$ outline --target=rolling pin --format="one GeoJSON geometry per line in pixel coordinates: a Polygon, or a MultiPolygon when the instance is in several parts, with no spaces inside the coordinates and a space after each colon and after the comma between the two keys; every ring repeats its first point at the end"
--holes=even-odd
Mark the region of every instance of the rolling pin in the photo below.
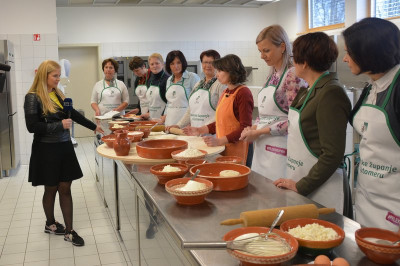
{"type": "Polygon", "coordinates": [[[267,227],[271,225],[277,214],[281,210],[285,211],[282,217],[277,225],[279,225],[283,222],[289,220],[299,218],[318,218],[320,214],[327,214],[335,212],[335,208],[322,208],[318,209],[314,204],[308,204],[304,205],[300,205],[285,207],[269,209],[250,211],[242,212],[239,219],[228,219],[221,222],[221,225],[232,225],[241,224],[245,227],[252,226],[265,226],[267,227]]]}
{"type": "Polygon", "coordinates": [[[186,135],[183,131],[182,129],[174,128],[170,128],[169,131],[171,134],[180,135],[186,135]]]}

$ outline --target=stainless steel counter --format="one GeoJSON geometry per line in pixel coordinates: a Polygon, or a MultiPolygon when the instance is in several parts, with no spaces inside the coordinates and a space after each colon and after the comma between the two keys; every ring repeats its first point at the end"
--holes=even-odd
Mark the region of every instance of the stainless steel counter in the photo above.
{"type": "MultiPolygon", "coordinates": [[[[175,200],[165,191],[164,186],[158,184],[156,178],[149,173],[147,167],[125,164],[126,167],[148,198],[157,209],[175,236],[181,243],[201,241],[221,241],[224,234],[231,230],[241,226],[220,226],[220,221],[231,218],[238,218],[241,212],[252,210],[306,204],[314,202],[292,191],[276,188],[271,181],[255,173],[251,173],[249,186],[240,190],[228,192],[218,192],[214,191],[207,196],[205,203],[194,206],[186,206],[178,205],[175,200]]],[[[343,243],[332,252],[331,257],[344,257],[353,265],[377,265],[367,259],[355,243],[354,232],[361,226],[356,222],[336,213],[325,215],[321,215],[320,218],[334,223],[345,229],[346,237],[343,243]]],[[[194,250],[190,252],[199,265],[238,265],[238,261],[234,259],[224,250],[194,250]]],[[[288,265],[307,263],[313,259],[298,254],[288,265]]],[[[394,265],[400,265],[399,261],[394,265]]]]}

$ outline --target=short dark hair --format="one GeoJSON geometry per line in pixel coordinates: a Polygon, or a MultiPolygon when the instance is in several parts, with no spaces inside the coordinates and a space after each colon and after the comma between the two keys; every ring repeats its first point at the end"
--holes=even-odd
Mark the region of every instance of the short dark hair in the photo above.
{"type": "Polygon", "coordinates": [[[179,50],[174,50],[170,52],[169,52],[166,58],[166,65],[165,67],[167,72],[171,74],[173,74],[171,71],[170,65],[173,61],[176,57],[177,58],[181,61],[182,65],[182,73],[186,70],[187,66],[187,62],[185,57],[183,53],[179,50]]]}
{"type": "Polygon", "coordinates": [[[213,65],[217,70],[222,71],[229,73],[230,81],[231,84],[235,84],[242,83],[246,81],[246,71],[242,63],[240,58],[236,55],[232,54],[228,54],[228,55],[214,61],[213,65]]]}
{"type": "Polygon", "coordinates": [[[338,50],[337,46],[333,40],[326,34],[322,32],[315,32],[313,33],[309,33],[301,36],[296,39],[293,44],[293,52],[294,62],[298,64],[306,63],[311,69],[318,72],[322,72],[328,70],[331,66],[337,59],[338,55],[338,50]]]}
{"type": "Polygon", "coordinates": [[[129,69],[133,71],[135,69],[141,68],[146,66],[145,63],[145,61],[141,58],[137,56],[133,57],[129,63],[129,69]]]}
{"type": "Polygon", "coordinates": [[[204,56],[211,57],[213,57],[214,60],[220,59],[221,58],[220,54],[215,50],[211,49],[209,50],[203,51],[200,55],[200,61],[202,62],[204,56]]]}
{"type": "Polygon", "coordinates": [[[347,51],[352,60],[357,64],[361,71],[360,73],[369,72],[372,74],[383,73],[400,63],[400,32],[396,25],[389,21],[379,18],[372,17],[368,18],[365,18],[343,31],[344,40],[347,47],[347,51]]]}
{"type": "Polygon", "coordinates": [[[117,61],[111,58],[110,58],[103,60],[102,64],[102,68],[103,72],[104,70],[105,65],[109,62],[111,62],[114,67],[116,73],[117,72],[118,72],[119,65],[117,61]]]}

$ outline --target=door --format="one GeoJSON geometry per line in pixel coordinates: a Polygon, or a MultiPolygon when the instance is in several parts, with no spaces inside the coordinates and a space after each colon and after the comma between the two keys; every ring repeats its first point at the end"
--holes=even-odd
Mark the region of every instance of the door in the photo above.
{"type": "MultiPolygon", "coordinates": [[[[59,59],[68,59],[71,64],[68,87],[67,85],[65,92],[66,97],[73,99],[73,108],[83,110],[87,119],[92,120],[94,112],[90,104],[91,95],[94,84],[99,80],[98,74],[100,65],[99,67],[98,46],[88,47],[77,47],[74,46],[70,47],[59,47],[59,59]]],[[[93,136],[93,131],[75,123],[74,128],[74,137],[84,137],[93,136]]]]}

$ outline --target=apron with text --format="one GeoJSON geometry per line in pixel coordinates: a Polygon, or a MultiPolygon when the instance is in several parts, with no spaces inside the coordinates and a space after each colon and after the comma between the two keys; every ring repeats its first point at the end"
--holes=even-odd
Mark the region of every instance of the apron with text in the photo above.
{"type": "Polygon", "coordinates": [[[141,112],[143,114],[147,113],[149,110],[149,102],[146,96],[147,88],[146,84],[140,84],[142,85],[138,85],[135,90],[135,94],[138,96],[141,112]]]}
{"type": "MultiPolygon", "coordinates": [[[[146,94],[146,98],[148,99],[149,105],[149,109],[150,119],[159,119],[162,115],[164,111],[166,104],[161,97],[160,92],[159,84],[160,84],[162,78],[161,76],[158,86],[150,84],[150,86],[147,91],[146,94]]],[[[165,74],[163,73],[162,77],[165,74]]]]}
{"type": "Polygon", "coordinates": [[[201,127],[209,124],[215,121],[215,110],[211,104],[211,98],[210,91],[202,88],[198,88],[189,98],[190,118],[190,122],[191,126],[196,127],[201,127]]]}
{"type": "MultiPolygon", "coordinates": [[[[255,147],[252,165],[252,170],[264,176],[267,176],[273,180],[286,176],[287,136],[283,136],[261,135],[255,142],[255,147]]],[[[287,70],[286,67],[277,85],[268,85],[271,78],[267,81],[266,86],[258,93],[258,108],[260,120],[257,129],[265,128],[279,122],[287,119],[287,114],[276,102],[275,94],[280,85],[282,80],[284,80],[287,74],[287,70]]]]}
{"type": "Polygon", "coordinates": [[[181,83],[173,83],[167,88],[166,95],[167,102],[166,109],[166,116],[165,125],[168,126],[175,125],[179,122],[186,112],[189,105],[185,87],[183,86],[184,82],[184,78],[183,77],[181,83]]]}
{"type": "Polygon", "coordinates": [[[356,209],[356,221],[368,227],[376,227],[396,231],[398,230],[400,222],[400,141],[397,140],[389,123],[388,115],[384,108],[385,108],[393,91],[394,84],[400,73],[400,71],[398,71],[388,90],[385,100],[381,106],[363,103],[353,118],[353,128],[361,135],[360,150],[360,161],[357,182],[357,188],[355,197],[356,209]]]}
{"type": "MultiPolygon", "coordinates": [[[[113,86],[106,86],[106,83],[104,79],[103,81],[103,89],[100,94],[100,99],[98,103],[98,106],[102,115],[118,107],[122,102],[122,93],[120,89],[119,89],[116,81],[109,83],[113,86]],[[115,84],[115,87],[112,85],[115,84]]],[[[124,111],[121,111],[121,114],[124,114],[124,111]]]]}
{"type": "MultiPolygon", "coordinates": [[[[218,138],[223,137],[240,128],[240,122],[236,118],[234,114],[233,107],[233,103],[236,96],[238,92],[244,86],[240,86],[233,94],[229,94],[226,92],[222,95],[217,106],[216,113],[216,134],[218,138]]],[[[225,144],[225,150],[221,154],[225,156],[238,156],[242,158],[244,162],[246,162],[248,150],[248,142],[242,141],[238,141],[234,143],[229,143],[225,144]]]]}
{"type": "MultiPolygon", "coordinates": [[[[315,86],[320,79],[330,73],[325,71],[315,82],[309,91],[300,110],[290,107],[288,118],[289,122],[288,133],[288,143],[287,166],[286,172],[288,178],[297,182],[298,181],[309,173],[310,169],[318,162],[318,157],[311,150],[306,142],[301,126],[301,112],[305,106],[315,86]]],[[[338,168],[329,179],[318,188],[306,197],[327,207],[335,208],[338,213],[342,214],[344,205],[343,177],[343,169],[338,168]]]]}

